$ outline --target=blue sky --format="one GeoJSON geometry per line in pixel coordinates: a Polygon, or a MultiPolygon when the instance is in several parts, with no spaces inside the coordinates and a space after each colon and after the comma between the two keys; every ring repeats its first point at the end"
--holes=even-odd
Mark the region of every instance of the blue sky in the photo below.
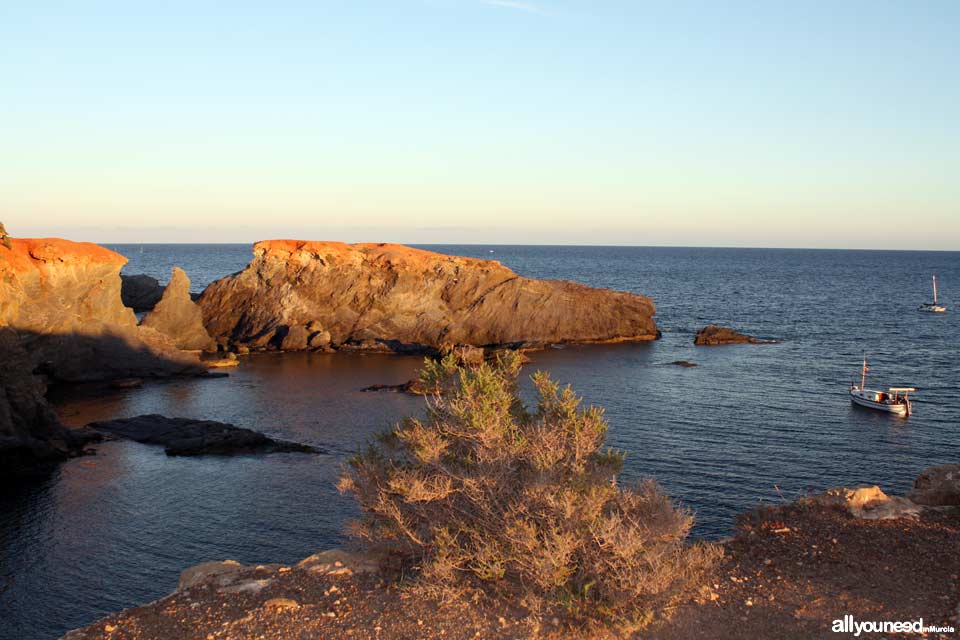
{"type": "Polygon", "coordinates": [[[389,0],[237,2],[54,2],[0,3],[0,218],[14,235],[54,235],[94,241],[248,241],[268,237],[414,242],[466,242],[960,249],[960,2],[646,2],[565,0],[389,0]]]}

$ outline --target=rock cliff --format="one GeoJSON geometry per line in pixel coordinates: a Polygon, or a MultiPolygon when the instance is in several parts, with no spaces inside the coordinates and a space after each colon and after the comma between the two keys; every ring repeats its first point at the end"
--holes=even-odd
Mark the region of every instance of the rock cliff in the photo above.
{"type": "Polygon", "coordinates": [[[39,372],[56,381],[77,381],[100,380],[122,377],[150,377],[202,372],[197,356],[180,352],[171,340],[153,328],[139,327],[134,312],[122,304],[120,271],[127,258],[97,245],[57,239],[13,239],[13,250],[0,253],[0,327],[7,327],[16,332],[36,363],[39,372]]]}
{"type": "Polygon", "coordinates": [[[256,243],[253,260],[243,271],[210,284],[199,300],[207,329],[216,340],[226,338],[239,347],[296,349],[332,347],[367,350],[433,352],[447,345],[536,347],[552,343],[579,343],[651,340],[658,338],[653,301],[641,295],[589,287],[566,281],[548,281],[521,277],[498,262],[444,255],[398,245],[275,240],[256,243]]]}
{"type": "Polygon", "coordinates": [[[98,245],[55,239],[12,239],[10,248],[0,246],[0,364],[3,391],[0,397],[0,457],[21,459],[55,457],[72,447],[72,434],[62,427],[44,398],[47,381],[78,381],[204,373],[197,356],[180,352],[170,340],[152,328],[138,327],[134,312],[122,304],[120,270],[127,259],[98,245]]]}

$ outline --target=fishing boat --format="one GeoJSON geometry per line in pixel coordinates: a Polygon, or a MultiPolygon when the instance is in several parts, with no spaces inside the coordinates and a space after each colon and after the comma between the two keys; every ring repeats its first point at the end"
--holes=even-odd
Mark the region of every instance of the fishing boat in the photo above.
{"type": "Polygon", "coordinates": [[[885,390],[867,389],[865,385],[868,368],[866,358],[864,357],[861,375],[861,382],[859,386],[851,383],[849,392],[852,402],[864,407],[905,417],[912,413],[912,407],[908,393],[915,392],[917,388],[907,387],[892,387],[885,390]]]}
{"type": "Polygon", "coordinates": [[[933,274],[933,302],[922,303],[919,308],[920,311],[942,313],[946,312],[946,306],[938,304],[937,295],[937,289],[936,276],[933,274]]]}

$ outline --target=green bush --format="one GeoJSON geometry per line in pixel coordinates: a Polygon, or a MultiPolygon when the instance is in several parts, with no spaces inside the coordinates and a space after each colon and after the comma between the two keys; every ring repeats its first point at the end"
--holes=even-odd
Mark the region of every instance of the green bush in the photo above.
{"type": "Polygon", "coordinates": [[[599,407],[581,408],[581,401],[569,387],[561,387],[542,372],[532,376],[538,398],[536,411],[525,410],[518,393],[519,356],[507,353],[495,363],[462,368],[453,357],[427,362],[420,380],[429,393],[426,420],[407,419],[350,462],[341,479],[340,490],[354,494],[364,511],[352,532],[377,549],[399,555],[418,569],[417,585],[444,597],[476,587],[510,597],[535,613],[545,606],[562,605],[577,618],[648,622],[653,612],[688,592],[720,553],[711,546],[685,543],[693,520],[688,512],[673,505],[652,479],[627,488],[616,483],[625,455],[603,447],[607,426],[599,407]]]}

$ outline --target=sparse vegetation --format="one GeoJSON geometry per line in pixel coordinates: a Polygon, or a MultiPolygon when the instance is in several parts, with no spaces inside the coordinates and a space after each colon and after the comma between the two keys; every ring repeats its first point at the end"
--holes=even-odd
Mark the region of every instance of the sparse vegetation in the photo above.
{"type": "Polygon", "coordinates": [[[354,494],[363,508],[363,518],[355,524],[352,532],[375,548],[396,554],[418,569],[416,586],[447,598],[476,588],[507,597],[535,613],[560,604],[576,619],[613,621],[644,625],[661,609],[689,591],[721,553],[713,546],[685,541],[694,519],[686,510],[676,507],[651,479],[628,488],[617,483],[625,454],[603,448],[607,427],[601,408],[581,406],[581,399],[540,372],[532,377],[538,399],[535,411],[525,409],[518,394],[519,357],[505,353],[495,362],[463,367],[451,355],[438,362],[428,361],[420,376],[424,388],[430,390],[426,420],[407,419],[351,461],[340,481],[340,490],[354,494]]]}

